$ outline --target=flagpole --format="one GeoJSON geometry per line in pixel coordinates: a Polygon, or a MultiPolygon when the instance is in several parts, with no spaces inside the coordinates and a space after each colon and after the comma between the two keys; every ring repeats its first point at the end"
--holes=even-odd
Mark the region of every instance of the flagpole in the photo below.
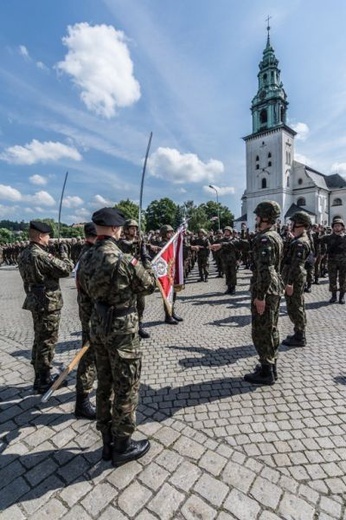
{"type": "Polygon", "coordinates": [[[140,239],[141,235],[141,231],[142,211],[143,195],[144,181],[146,169],[147,162],[153,133],[151,131],[150,133],[149,139],[148,143],[144,162],[143,166],[141,182],[140,191],[139,209],[138,222],[138,238],[140,239]]]}
{"type": "Polygon", "coordinates": [[[58,219],[58,246],[60,242],[60,236],[61,218],[61,214],[63,198],[66,184],[68,175],[68,172],[66,172],[62,190],[60,201],[58,219]]]}

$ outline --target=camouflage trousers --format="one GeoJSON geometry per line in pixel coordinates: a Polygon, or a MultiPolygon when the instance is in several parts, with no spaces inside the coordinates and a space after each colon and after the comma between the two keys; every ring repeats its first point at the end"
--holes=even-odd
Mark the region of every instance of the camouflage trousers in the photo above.
{"type": "Polygon", "coordinates": [[[204,256],[198,256],[197,259],[199,274],[200,278],[204,279],[202,278],[209,276],[209,260],[208,256],[204,256]]]}
{"type": "Polygon", "coordinates": [[[276,295],[267,295],[264,314],[260,315],[257,313],[253,297],[251,303],[252,325],[252,339],[261,363],[266,364],[273,364],[278,356],[278,350],[280,343],[278,325],[280,298],[280,296],[276,295]]]}
{"type": "Polygon", "coordinates": [[[294,288],[293,293],[290,297],[285,293],[285,297],[287,308],[287,312],[289,317],[291,321],[294,325],[294,332],[304,332],[306,327],[306,314],[305,310],[304,289],[304,284],[298,284],[294,283],[293,288],[294,288]]]}
{"type": "Polygon", "coordinates": [[[38,374],[43,370],[52,368],[51,364],[54,357],[56,344],[58,340],[58,336],[60,319],[60,310],[57,311],[44,313],[40,312],[32,311],[33,322],[34,326],[34,341],[32,351],[31,363],[35,369],[35,373],[38,374]]]}
{"type": "Polygon", "coordinates": [[[140,341],[138,333],[132,334],[97,336],[92,333],[91,338],[95,349],[98,384],[96,394],[97,429],[102,432],[108,431],[110,427],[114,436],[123,437],[131,436],[136,428],[136,413],[140,383],[141,366],[142,366],[140,347],[140,341]]]}
{"type": "Polygon", "coordinates": [[[230,260],[226,262],[224,261],[222,265],[223,265],[223,269],[225,276],[226,280],[225,281],[227,286],[231,286],[235,287],[237,284],[237,269],[236,260],[232,261],[230,260]]]}
{"type": "Polygon", "coordinates": [[[78,365],[76,376],[76,390],[78,394],[83,394],[91,392],[96,376],[95,350],[90,338],[90,311],[86,312],[80,307],[79,310],[79,315],[82,327],[82,343],[83,347],[89,341],[89,348],[83,356],[78,365]]]}
{"type": "Polygon", "coordinates": [[[139,323],[142,323],[143,319],[144,312],[145,308],[145,296],[140,294],[138,294],[137,297],[137,309],[139,321],[139,323]]]}
{"type": "Polygon", "coordinates": [[[339,281],[339,288],[341,292],[346,293],[346,256],[344,255],[340,256],[334,259],[330,258],[328,260],[329,287],[330,292],[335,292],[338,290],[338,286],[337,282],[339,281]]]}

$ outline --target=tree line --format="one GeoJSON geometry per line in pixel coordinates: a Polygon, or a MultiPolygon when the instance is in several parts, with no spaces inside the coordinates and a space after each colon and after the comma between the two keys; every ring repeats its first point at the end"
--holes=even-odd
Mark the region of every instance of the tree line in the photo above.
{"type": "MultiPolygon", "coordinates": [[[[196,232],[201,228],[208,230],[218,230],[220,218],[220,228],[233,225],[234,216],[228,207],[214,201],[209,201],[196,206],[193,201],[187,201],[180,205],[167,197],[159,200],[152,201],[142,213],[141,219],[142,231],[147,231],[160,229],[163,224],[169,224],[175,229],[187,218],[189,230],[196,232]]],[[[28,236],[29,222],[19,222],[7,220],[0,220],[0,243],[4,243],[27,240],[28,236]]],[[[124,214],[125,218],[138,220],[140,206],[127,198],[113,205],[124,214]]],[[[63,238],[83,237],[83,226],[69,225],[61,223],[60,228],[60,237],[63,238]]],[[[52,226],[53,232],[53,238],[58,236],[58,223],[54,219],[44,218],[39,220],[41,220],[52,226]]]]}

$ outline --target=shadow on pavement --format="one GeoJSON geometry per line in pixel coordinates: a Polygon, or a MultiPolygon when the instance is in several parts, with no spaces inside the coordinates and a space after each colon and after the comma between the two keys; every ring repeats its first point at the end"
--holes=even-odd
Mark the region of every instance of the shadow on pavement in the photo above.
{"type": "MultiPolygon", "coordinates": [[[[251,322],[251,315],[242,315],[236,316],[232,315],[228,317],[223,319],[213,321],[208,323],[208,325],[211,325],[223,327],[244,327],[250,324],[251,322]]],[[[230,309],[232,308],[231,306],[230,309]]]]}
{"type": "Polygon", "coordinates": [[[346,385],[346,376],[340,376],[342,375],[334,377],[334,379],[335,383],[339,384],[346,385]]]}
{"type": "Polygon", "coordinates": [[[179,364],[185,368],[197,367],[201,366],[216,367],[228,365],[235,363],[239,359],[244,359],[255,355],[255,348],[251,345],[247,346],[225,348],[221,348],[214,350],[196,346],[186,347],[172,346],[171,348],[187,352],[193,352],[204,355],[201,357],[189,357],[179,360],[179,364]]]}

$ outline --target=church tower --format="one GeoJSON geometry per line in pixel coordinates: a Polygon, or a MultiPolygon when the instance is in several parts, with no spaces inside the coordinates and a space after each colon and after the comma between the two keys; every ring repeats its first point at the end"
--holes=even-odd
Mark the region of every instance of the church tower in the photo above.
{"type": "Polygon", "coordinates": [[[293,166],[294,154],[294,138],[297,133],[286,124],[288,103],[287,96],[280,78],[279,63],[270,42],[270,28],[268,17],[267,40],[262,59],[259,65],[258,80],[258,90],[251,103],[252,123],[252,133],[244,138],[246,145],[246,190],[243,196],[243,214],[247,213],[247,225],[253,230],[255,218],[253,212],[259,202],[266,200],[275,200],[280,204],[283,216],[291,205],[293,200],[291,175],[293,166]]]}

